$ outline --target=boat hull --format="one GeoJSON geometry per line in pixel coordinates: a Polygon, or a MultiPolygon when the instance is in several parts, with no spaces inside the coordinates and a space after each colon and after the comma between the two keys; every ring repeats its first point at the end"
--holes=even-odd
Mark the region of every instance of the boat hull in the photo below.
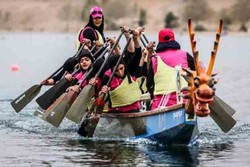
{"type": "Polygon", "coordinates": [[[94,133],[94,137],[115,138],[129,138],[133,139],[142,138],[146,138],[161,144],[188,144],[194,141],[198,135],[197,118],[186,114],[184,107],[181,105],[177,105],[166,108],[158,110],[151,111],[147,111],[135,113],[107,113],[103,114],[99,121],[98,125],[94,133]]]}

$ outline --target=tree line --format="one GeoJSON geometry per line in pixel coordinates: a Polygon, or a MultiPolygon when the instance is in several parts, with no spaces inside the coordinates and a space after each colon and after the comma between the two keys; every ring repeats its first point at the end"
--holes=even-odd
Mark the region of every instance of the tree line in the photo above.
{"type": "MultiPolygon", "coordinates": [[[[210,20],[215,17],[224,20],[224,30],[231,30],[231,26],[236,23],[238,31],[248,32],[248,23],[250,19],[250,0],[238,0],[235,4],[228,8],[224,8],[219,12],[216,13],[209,5],[208,0],[183,0],[183,9],[181,13],[175,14],[174,12],[170,11],[166,13],[163,21],[165,27],[173,28],[177,28],[184,22],[189,18],[193,18],[191,19],[196,23],[194,27],[196,31],[205,31],[208,29],[204,23],[208,20],[210,20]]],[[[136,23],[140,26],[143,26],[147,24],[147,10],[140,8],[135,4],[127,3],[127,1],[122,1],[112,0],[106,1],[92,0],[87,2],[84,7],[88,7],[95,5],[102,5],[105,10],[106,21],[107,29],[115,29],[120,25],[117,23],[117,19],[125,16],[127,17],[131,16],[131,18],[137,17],[136,19],[132,20],[132,24],[136,23]]],[[[81,16],[88,16],[84,10],[81,16]]]]}

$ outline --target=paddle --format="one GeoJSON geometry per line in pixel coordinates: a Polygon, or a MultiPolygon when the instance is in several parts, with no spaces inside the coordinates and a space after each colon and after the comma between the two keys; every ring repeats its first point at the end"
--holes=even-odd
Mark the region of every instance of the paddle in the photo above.
{"type": "MultiPolygon", "coordinates": [[[[34,85],[27,90],[15,99],[10,103],[11,105],[17,113],[21,111],[24,107],[38,95],[40,91],[42,86],[44,85],[42,84],[38,84],[34,85]]],[[[50,79],[52,77],[64,67],[62,66],[46,79],[50,79]]]]}
{"type": "MultiPolygon", "coordinates": [[[[64,93],[46,110],[42,118],[43,119],[54,126],[57,127],[59,126],[66,114],[72,103],[73,103],[77,96],[77,93],[73,91],[69,91],[64,93]]],[[[77,83],[80,85],[88,78],[92,71],[92,68],[86,75],[84,79],[81,82],[77,83]]]]}
{"type": "Polygon", "coordinates": [[[219,97],[215,96],[213,101],[210,105],[210,109],[211,111],[210,115],[211,117],[221,129],[223,132],[227,133],[236,123],[236,121],[231,117],[235,112],[235,110],[231,107],[228,105],[223,101],[219,97]]]}
{"type": "MultiPolygon", "coordinates": [[[[34,85],[27,90],[15,99],[10,103],[11,105],[17,113],[21,111],[40,91],[42,86],[41,84],[37,85],[34,85]]],[[[53,76],[52,74],[51,77],[53,76]]]]}
{"type": "MultiPolygon", "coordinates": [[[[42,118],[44,120],[56,127],[58,127],[62,121],[66,114],[68,110],[76,98],[77,97],[77,93],[72,91],[68,91],[70,92],[66,92],[59,97],[45,112],[45,113],[42,118]]],[[[82,85],[83,82],[89,77],[93,70],[93,68],[92,67],[88,73],[87,73],[85,77],[78,85],[82,85]]]]}
{"type": "MultiPolygon", "coordinates": [[[[95,87],[89,84],[83,88],[77,97],[77,98],[71,106],[66,115],[67,118],[72,121],[76,123],[80,123],[84,114],[87,109],[88,105],[92,98],[95,92],[95,87]]],[[[107,61],[104,61],[102,65],[98,71],[98,72],[95,76],[95,78],[99,77],[99,76],[101,72],[104,68],[106,64],[107,61]]],[[[100,58],[104,56],[108,51],[108,46],[99,57],[100,58]]],[[[108,58],[104,59],[107,60],[107,59],[108,58]]]]}
{"type": "Polygon", "coordinates": [[[143,31],[142,34],[142,35],[147,44],[149,43],[149,41],[145,35],[143,31]]]}
{"type": "Polygon", "coordinates": [[[149,50],[147,57],[147,69],[149,69],[150,61],[152,59],[150,59],[153,53],[155,53],[155,47],[154,49],[155,42],[149,42],[149,41],[146,36],[144,32],[140,33],[142,34],[142,37],[140,38],[145,48],[147,48],[148,52],[149,50]],[[145,42],[143,40],[144,39],[146,41],[146,45],[145,42]],[[146,46],[147,43],[148,46],[146,46]],[[141,38],[143,37],[143,39],[141,38]]]}
{"type": "Polygon", "coordinates": [[[224,101],[222,99],[215,95],[214,97],[214,101],[212,102],[215,102],[210,104],[213,106],[215,105],[215,108],[218,104],[224,111],[225,109],[225,112],[231,116],[233,116],[235,113],[236,112],[235,109],[234,109],[230,106],[224,101]]]}
{"type": "MultiPolygon", "coordinates": [[[[38,95],[40,91],[42,86],[44,85],[42,84],[38,84],[34,85],[27,90],[15,99],[10,103],[11,105],[17,113],[21,111],[24,107],[38,95]]],[[[52,74],[45,80],[47,80],[51,78],[61,70],[62,70],[64,66],[63,65],[59,68],[52,74]]],[[[85,46],[85,43],[84,43],[79,50],[76,55],[72,56],[75,57],[79,54],[79,53],[81,49],[85,46]]]]}
{"type": "Polygon", "coordinates": [[[47,109],[42,117],[42,119],[46,121],[56,127],[58,127],[62,121],[69,107],[73,102],[76,99],[77,95],[78,94],[73,91],[68,91],[63,94],[47,109]],[[59,104],[61,105],[58,105],[59,104]]]}
{"type": "MultiPolygon", "coordinates": [[[[45,110],[61,95],[62,95],[71,84],[74,81],[69,81],[68,79],[64,78],[62,79],[56,83],[56,84],[46,91],[46,92],[36,99],[36,101],[41,108],[45,110]]],[[[75,75],[78,71],[79,73],[79,69],[77,69],[71,74],[72,76],[75,75]]]]}
{"type": "MultiPolygon", "coordinates": [[[[87,109],[88,105],[92,98],[95,92],[94,93],[94,88],[92,85],[88,84],[89,85],[85,86],[78,96],[76,100],[74,102],[67,113],[66,117],[72,121],[76,123],[80,123],[84,114],[87,109]]],[[[99,77],[100,74],[104,68],[106,64],[114,49],[115,49],[119,42],[123,34],[123,32],[121,32],[115,43],[113,45],[108,55],[100,68],[100,69],[95,76],[95,78],[99,77]]],[[[100,57],[102,57],[101,55],[100,57]]]]}
{"type": "MultiPolygon", "coordinates": [[[[88,113],[86,120],[83,121],[86,126],[87,131],[86,132],[84,135],[85,135],[88,137],[92,137],[93,135],[100,118],[100,116],[103,112],[104,107],[105,103],[105,102],[107,95],[106,93],[101,93],[99,97],[96,99],[89,112],[88,113]]],[[[116,70],[117,69],[119,65],[122,60],[123,56],[124,55],[129,44],[132,38],[132,36],[130,36],[124,48],[124,49],[117,62],[107,83],[106,86],[109,86],[115,74],[116,70]]]]}

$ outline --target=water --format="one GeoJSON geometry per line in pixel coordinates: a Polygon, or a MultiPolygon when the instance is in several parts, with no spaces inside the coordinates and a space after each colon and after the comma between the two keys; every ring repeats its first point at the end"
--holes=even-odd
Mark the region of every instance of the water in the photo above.
{"type": "MultiPolygon", "coordinates": [[[[11,100],[15,98],[33,85],[38,83],[60,67],[66,58],[74,55],[74,40],[75,34],[71,34],[23,33],[9,34],[2,33],[0,36],[0,111],[0,166],[17,166],[21,167],[26,166],[91,166],[200,166],[207,167],[214,166],[218,167],[239,166],[249,166],[250,129],[248,109],[250,108],[250,87],[250,65],[249,56],[250,50],[248,46],[250,42],[250,37],[238,36],[223,36],[219,48],[217,59],[215,65],[215,71],[219,72],[220,83],[217,86],[217,95],[238,111],[234,116],[237,121],[236,125],[230,132],[226,134],[221,131],[211,118],[205,118],[199,119],[199,128],[201,133],[199,138],[195,144],[190,146],[164,146],[145,140],[140,140],[132,141],[125,139],[108,139],[104,138],[86,139],[77,135],[77,125],[67,120],[63,121],[59,128],[55,128],[33,115],[34,110],[37,106],[34,100],[19,113],[15,113],[10,104],[11,100]],[[11,72],[10,67],[14,64],[19,65],[20,69],[18,72],[11,72]]],[[[197,34],[197,48],[200,52],[201,59],[207,65],[214,39],[214,34],[205,35],[203,34],[197,34]]],[[[181,44],[183,49],[190,51],[190,43],[187,35],[183,34],[176,37],[181,44]]],[[[157,35],[149,35],[151,40],[156,40],[157,35]]],[[[112,33],[110,36],[118,35],[120,33],[112,33]]],[[[41,93],[45,91],[47,87],[43,87],[41,93]]]]}

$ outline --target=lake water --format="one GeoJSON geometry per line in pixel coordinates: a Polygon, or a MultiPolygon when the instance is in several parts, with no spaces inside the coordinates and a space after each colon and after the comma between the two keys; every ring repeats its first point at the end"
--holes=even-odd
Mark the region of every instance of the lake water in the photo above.
{"type": "MultiPolygon", "coordinates": [[[[10,105],[10,102],[34,84],[38,84],[56,70],[69,57],[74,55],[74,46],[75,34],[24,33],[0,33],[0,147],[0,166],[54,166],[62,167],[75,166],[197,166],[208,167],[249,166],[250,162],[249,156],[250,142],[250,116],[249,112],[250,106],[250,46],[250,37],[226,35],[222,37],[215,65],[215,71],[219,72],[220,81],[217,86],[217,95],[238,111],[234,116],[237,121],[236,126],[227,134],[223,133],[213,121],[210,117],[199,119],[199,129],[201,133],[199,138],[196,144],[189,146],[164,146],[145,140],[138,140],[132,141],[124,139],[118,140],[102,138],[86,139],[77,135],[77,125],[67,120],[63,121],[59,128],[55,128],[33,115],[33,113],[37,105],[34,100],[30,103],[20,113],[16,113],[10,105]],[[21,68],[16,72],[11,71],[12,65],[17,65],[21,68]]],[[[207,65],[215,36],[214,34],[197,34],[197,47],[200,52],[200,59],[207,65]]],[[[188,35],[184,34],[182,35],[177,35],[176,38],[185,50],[191,51],[188,35]]],[[[158,35],[150,34],[148,39],[156,41],[158,35]]],[[[120,34],[118,33],[108,33],[111,37],[120,34]]],[[[47,89],[43,87],[41,93],[47,89]]]]}

